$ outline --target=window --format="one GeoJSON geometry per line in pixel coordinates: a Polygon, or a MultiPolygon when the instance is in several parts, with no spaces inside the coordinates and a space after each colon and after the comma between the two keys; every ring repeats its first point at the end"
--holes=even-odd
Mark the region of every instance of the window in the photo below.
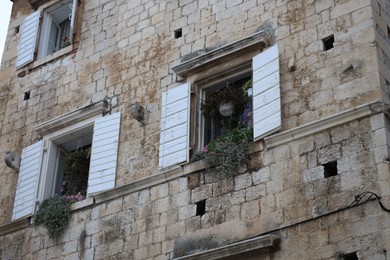
{"type": "Polygon", "coordinates": [[[203,147],[215,138],[224,134],[224,130],[241,126],[251,126],[252,108],[251,92],[252,88],[251,85],[252,79],[250,67],[245,73],[245,70],[241,71],[236,75],[230,75],[210,84],[204,86],[200,83],[200,97],[200,106],[198,118],[200,119],[199,126],[199,142],[201,147],[203,147]]]}
{"type": "Polygon", "coordinates": [[[44,154],[44,160],[47,160],[46,172],[54,174],[48,174],[43,181],[46,186],[42,191],[44,198],[57,195],[62,196],[67,196],[72,197],[79,201],[87,197],[88,180],[90,161],[93,127],[93,123],[80,129],[73,131],[62,136],[59,136],[47,141],[47,153],[44,154]]]}
{"type": "Polygon", "coordinates": [[[70,43],[71,35],[71,25],[73,8],[72,4],[72,0],[66,0],[68,1],[63,1],[53,6],[46,9],[43,14],[43,19],[39,42],[39,47],[38,58],[42,58],[54,53],[72,44],[70,43]]]}
{"type": "Polygon", "coordinates": [[[216,119],[208,119],[202,116],[202,101],[207,102],[214,93],[229,88],[238,93],[244,89],[251,98],[244,105],[243,111],[239,113],[237,123],[242,123],[251,119],[253,127],[253,139],[258,140],[280,129],[281,124],[280,90],[279,83],[279,52],[277,44],[264,50],[265,43],[269,42],[266,32],[260,32],[251,36],[188,60],[172,68],[178,75],[187,79],[186,83],[170,88],[162,93],[161,123],[159,159],[159,168],[162,169],[189,161],[189,152],[190,148],[195,151],[200,149],[216,136],[223,134],[222,127],[227,121],[216,119]],[[248,81],[252,81],[252,91],[243,87],[248,81]],[[256,47],[260,45],[261,53],[256,47]]]}
{"type": "Polygon", "coordinates": [[[73,44],[73,39],[74,39],[77,3],[77,0],[62,0],[60,1],[53,1],[43,5],[36,11],[25,18],[21,27],[21,34],[19,42],[16,66],[18,69],[30,63],[36,59],[42,59],[63,49],[73,44]]]}
{"type": "Polygon", "coordinates": [[[103,116],[99,115],[103,110],[100,106],[91,106],[76,111],[58,118],[49,121],[36,127],[36,131],[43,136],[43,139],[23,149],[21,164],[18,180],[12,220],[28,216],[34,213],[36,202],[55,195],[68,196],[73,196],[77,201],[80,196],[87,197],[92,194],[114,188],[115,183],[118,143],[119,143],[120,113],[103,116]],[[70,162],[78,165],[72,170],[66,165],[70,162]]]}

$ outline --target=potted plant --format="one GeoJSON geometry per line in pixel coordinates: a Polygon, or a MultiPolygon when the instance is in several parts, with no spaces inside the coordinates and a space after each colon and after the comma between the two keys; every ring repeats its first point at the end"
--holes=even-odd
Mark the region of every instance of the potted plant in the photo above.
{"type": "Polygon", "coordinates": [[[252,133],[251,128],[242,127],[229,130],[223,135],[218,137],[213,140],[200,151],[195,153],[194,157],[192,161],[203,160],[205,161],[206,167],[208,169],[215,166],[216,169],[226,174],[232,174],[236,172],[240,166],[248,161],[248,157],[247,153],[250,147],[252,139],[252,133]]]}
{"type": "Polygon", "coordinates": [[[34,217],[34,225],[38,226],[42,225],[46,228],[48,232],[49,238],[56,240],[63,234],[68,225],[71,215],[71,203],[64,198],[60,196],[49,198],[44,200],[39,207],[39,209],[34,217]]]}
{"type": "Polygon", "coordinates": [[[206,100],[201,103],[201,110],[203,114],[207,120],[212,120],[216,123],[221,123],[225,129],[231,129],[237,127],[239,122],[239,118],[242,114],[246,107],[249,100],[249,97],[245,93],[244,89],[230,84],[223,88],[208,94],[206,97],[206,100]]]}
{"type": "Polygon", "coordinates": [[[66,197],[74,202],[79,201],[84,199],[86,195],[88,183],[88,179],[90,160],[91,148],[90,146],[81,148],[69,153],[65,156],[64,163],[64,175],[62,184],[61,195],[66,197]]]}

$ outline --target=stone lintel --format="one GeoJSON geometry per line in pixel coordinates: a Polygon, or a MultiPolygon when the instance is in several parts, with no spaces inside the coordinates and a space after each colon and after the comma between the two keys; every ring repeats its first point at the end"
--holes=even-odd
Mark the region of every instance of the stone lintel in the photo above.
{"type": "Polygon", "coordinates": [[[174,258],[176,260],[201,260],[232,259],[246,259],[239,256],[247,253],[256,251],[256,253],[266,253],[274,251],[279,249],[280,239],[277,235],[269,234],[267,235],[261,236],[241,241],[227,245],[215,248],[201,252],[190,255],[174,258]]]}
{"type": "Polygon", "coordinates": [[[47,134],[63,128],[70,125],[80,122],[84,120],[103,113],[107,111],[108,107],[107,101],[102,101],[95,103],[76,110],[56,118],[49,120],[34,127],[34,129],[41,137],[47,134]]]}
{"type": "Polygon", "coordinates": [[[190,74],[195,73],[200,70],[206,69],[210,67],[216,66],[222,62],[226,59],[230,59],[241,56],[242,51],[246,51],[250,49],[258,48],[260,50],[266,46],[270,45],[271,41],[271,37],[264,31],[260,31],[250,36],[235,42],[223,46],[207,52],[198,56],[183,62],[175,66],[171,69],[180,76],[184,77],[190,74]]]}
{"type": "Polygon", "coordinates": [[[355,108],[346,110],[322,119],[288,130],[275,134],[264,139],[266,149],[270,148],[290,142],[294,140],[308,136],[330,128],[350,122],[367,116],[379,113],[388,113],[389,106],[379,101],[374,102],[370,103],[359,106],[355,108]]]}

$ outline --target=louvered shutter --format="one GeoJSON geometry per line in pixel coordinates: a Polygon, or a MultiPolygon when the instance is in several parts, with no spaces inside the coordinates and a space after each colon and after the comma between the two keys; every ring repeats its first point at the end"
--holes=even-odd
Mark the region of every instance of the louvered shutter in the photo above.
{"type": "Polygon", "coordinates": [[[69,38],[71,44],[73,44],[73,36],[75,32],[74,28],[75,28],[76,17],[78,4],[78,0],[73,0],[72,6],[71,21],[70,28],[71,26],[69,38]]]}
{"type": "Polygon", "coordinates": [[[95,193],[114,188],[115,187],[115,183],[117,160],[119,136],[120,124],[120,113],[114,113],[114,114],[99,118],[95,120],[93,137],[91,155],[90,167],[88,183],[88,194],[95,193]]]}
{"type": "Polygon", "coordinates": [[[18,179],[13,211],[12,220],[19,219],[33,214],[35,209],[35,204],[40,172],[41,168],[42,160],[43,145],[43,141],[40,141],[23,149],[22,154],[21,161],[21,165],[18,179]]]}
{"type": "Polygon", "coordinates": [[[252,64],[253,68],[253,129],[254,139],[259,139],[272,132],[280,129],[281,125],[281,114],[280,91],[279,59],[278,45],[274,45],[253,58],[252,64]]]}
{"type": "Polygon", "coordinates": [[[21,35],[17,53],[16,68],[19,68],[33,61],[36,47],[39,29],[40,9],[25,18],[21,27],[21,35]]]}
{"type": "Polygon", "coordinates": [[[190,84],[186,83],[162,93],[161,123],[160,132],[159,168],[162,169],[179,163],[188,161],[189,157],[189,128],[190,84]]]}

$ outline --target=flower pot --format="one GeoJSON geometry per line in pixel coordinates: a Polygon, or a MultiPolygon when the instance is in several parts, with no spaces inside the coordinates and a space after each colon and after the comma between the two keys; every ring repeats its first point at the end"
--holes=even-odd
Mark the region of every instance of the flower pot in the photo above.
{"type": "Polygon", "coordinates": [[[233,113],[233,102],[231,101],[223,101],[220,103],[219,110],[220,114],[225,117],[231,116],[233,113]]]}

